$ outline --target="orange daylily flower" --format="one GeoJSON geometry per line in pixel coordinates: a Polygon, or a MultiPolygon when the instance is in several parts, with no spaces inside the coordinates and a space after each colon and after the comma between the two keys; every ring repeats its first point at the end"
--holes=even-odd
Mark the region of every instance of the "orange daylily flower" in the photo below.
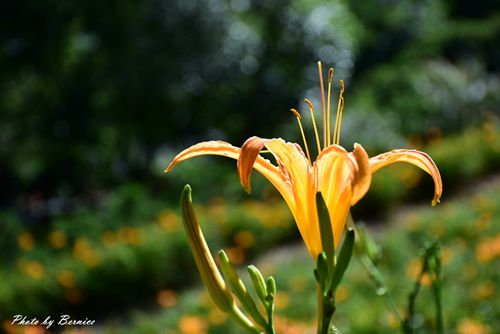
{"type": "Polygon", "coordinates": [[[242,186],[250,193],[250,179],[253,168],[267,178],[280,193],[290,208],[299,230],[310,254],[315,260],[322,249],[316,202],[316,192],[321,191],[329,211],[335,245],[340,241],[350,208],[358,202],[368,191],[373,174],[381,168],[396,162],[408,162],[422,169],[433,177],[435,188],[433,205],[439,202],[442,191],[442,181],[438,170],[432,159],[425,153],[416,150],[404,149],[393,150],[370,158],[361,145],[355,143],[353,152],[349,152],[339,145],[341,121],[343,109],[343,82],[342,82],[332,143],[330,143],[330,95],[333,70],[330,69],[328,79],[328,101],[326,109],[323,87],[321,63],[318,63],[322,92],[324,149],[320,148],[320,142],[314,118],[314,108],[306,98],[312,117],[319,154],[312,163],[298,112],[292,109],[297,118],[304,142],[306,153],[305,155],[299,144],[286,142],[280,138],[266,139],[252,136],[239,148],[222,141],[207,141],[192,146],[176,156],[164,172],[168,173],[179,162],[201,155],[218,155],[236,159],[238,172],[242,186]],[[261,156],[261,152],[264,148],[275,157],[277,165],[261,156]]]}

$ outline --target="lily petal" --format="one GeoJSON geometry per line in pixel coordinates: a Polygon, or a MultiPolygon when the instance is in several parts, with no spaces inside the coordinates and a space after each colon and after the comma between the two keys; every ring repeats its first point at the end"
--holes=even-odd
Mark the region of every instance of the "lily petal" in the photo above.
{"type": "Polygon", "coordinates": [[[370,186],[372,177],[372,173],[370,167],[369,159],[368,155],[362,146],[355,142],[353,152],[348,154],[355,160],[357,166],[357,171],[354,176],[353,185],[353,193],[351,201],[351,206],[355,205],[367,192],[370,186]]]}
{"type": "MultiPolygon", "coordinates": [[[[181,162],[194,157],[205,155],[216,155],[228,157],[237,160],[241,157],[244,157],[241,149],[223,141],[209,141],[199,143],[188,148],[176,155],[164,172],[167,173],[175,166],[181,162]]],[[[253,158],[253,162],[250,166],[257,170],[261,174],[272,183],[274,187],[278,190],[285,200],[292,211],[295,207],[295,201],[291,186],[287,181],[281,171],[268,160],[259,155],[258,155],[253,158]]]]}
{"type": "Polygon", "coordinates": [[[423,152],[415,150],[399,149],[384,153],[371,158],[369,159],[371,171],[373,173],[383,167],[398,162],[408,162],[422,169],[432,176],[435,186],[435,190],[432,205],[436,205],[439,201],[442,193],[442,180],[438,168],[430,156],[423,152]]]}
{"type": "Polygon", "coordinates": [[[172,161],[169,165],[164,171],[164,173],[168,173],[174,166],[183,161],[195,157],[205,155],[217,155],[224,156],[235,159],[238,159],[240,153],[240,149],[226,142],[222,141],[206,141],[194,145],[184,150],[175,156],[172,161]]]}
{"type": "Polygon", "coordinates": [[[281,168],[287,176],[287,181],[291,186],[293,190],[295,206],[290,208],[297,224],[298,228],[309,251],[314,257],[321,251],[321,244],[319,236],[319,229],[315,199],[316,192],[312,170],[312,168],[302,150],[297,148],[297,145],[293,143],[287,143],[281,139],[271,139],[266,142],[265,146],[274,156],[281,168]]]}
{"type": "Polygon", "coordinates": [[[251,192],[250,179],[254,164],[260,152],[268,140],[254,136],[244,141],[246,142],[242,145],[241,152],[237,164],[237,168],[241,183],[244,189],[249,193],[251,192]]]}
{"type": "Polygon", "coordinates": [[[340,146],[336,145],[332,145],[322,151],[318,157],[314,164],[316,179],[316,183],[319,187],[325,199],[329,212],[332,224],[332,230],[334,234],[335,243],[336,247],[340,241],[352,200],[352,182],[358,170],[356,162],[351,160],[346,150],[340,146]]]}

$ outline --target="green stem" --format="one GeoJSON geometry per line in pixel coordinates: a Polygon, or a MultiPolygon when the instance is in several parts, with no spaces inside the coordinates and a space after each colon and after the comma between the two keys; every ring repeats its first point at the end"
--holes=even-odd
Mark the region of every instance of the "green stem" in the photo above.
{"type": "Polygon", "coordinates": [[[418,276],[413,289],[409,296],[407,316],[403,323],[404,327],[404,334],[414,334],[414,329],[411,321],[415,313],[415,307],[416,299],[421,288],[421,282],[425,273],[429,274],[432,280],[432,288],[436,310],[436,325],[438,334],[444,334],[444,325],[442,309],[441,288],[441,265],[439,251],[439,244],[435,242],[430,246],[426,247],[425,250],[422,261],[422,268],[418,276]]]}
{"type": "Polygon", "coordinates": [[[317,284],[318,302],[318,325],[317,334],[328,334],[330,323],[336,308],[335,305],[335,300],[334,296],[329,293],[324,294],[321,290],[320,286],[317,284]]]}
{"type": "Polygon", "coordinates": [[[267,306],[266,308],[268,319],[268,324],[266,328],[266,330],[267,334],[276,334],[274,327],[274,319],[273,315],[274,311],[274,303],[270,303],[268,308],[267,306]]]}
{"type": "Polygon", "coordinates": [[[444,334],[444,324],[442,304],[442,290],[441,263],[441,259],[440,248],[439,243],[435,242],[432,249],[432,255],[431,259],[433,260],[433,273],[432,288],[434,296],[436,307],[436,322],[437,330],[438,334],[444,334]]]}
{"type": "Polygon", "coordinates": [[[441,287],[441,281],[438,281],[433,284],[434,295],[435,299],[436,307],[436,314],[437,330],[438,334],[443,334],[444,332],[444,322],[442,308],[441,287]]]}
{"type": "Polygon", "coordinates": [[[235,304],[230,310],[228,313],[240,326],[242,328],[248,333],[253,334],[261,334],[261,331],[257,329],[254,325],[241,311],[235,304]]]}
{"type": "Polygon", "coordinates": [[[373,263],[369,257],[365,255],[360,255],[360,261],[369,274],[370,278],[372,279],[376,286],[379,295],[383,295],[389,308],[398,320],[403,330],[405,326],[403,320],[396,305],[392,296],[389,291],[381,274],[378,269],[373,263]]]}
{"type": "Polygon", "coordinates": [[[413,290],[410,294],[409,297],[407,316],[403,323],[404,334],[413,334],[413,326],[411,323],[411,321],[415,312],[415,307],[416,297],[417,297],[421,287],[420,283],[424,274],[427,270],[427,262],[425,261],[421,271],[418,276],[415,282],[413,290]]]}

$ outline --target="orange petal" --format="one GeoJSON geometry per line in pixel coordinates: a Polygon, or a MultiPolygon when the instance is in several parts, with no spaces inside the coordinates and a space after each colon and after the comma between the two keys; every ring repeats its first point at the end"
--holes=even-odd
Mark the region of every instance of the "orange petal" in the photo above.
{"type": "Polygon", "coordinates": [[[349,154],[355,161],[357,166],[357,170],[354,176],[353,183],[353,192],[351,201],[351,205],[356,204],[367,192],[370,186],[372,177],[372,173],[370,167],[369,159],[368,155],[362,146],[356,143],[355,143],[353,152],[349,154]]]}
{"type": "MultiPolygon", "coordinates": [[[[216,155],[223,156],[238,160],[241,153],[241,149],[223,141],[207,141],[192,146],[186,149],[177,155],[164,172],[167,173],[176,165],[181,162],[194,157],[205,155],[216,155]]],[[[295,206],[293,194],[291,187],[286,181],[280,170],[269,161],[258,155],[254,160],[253,167],[261,174],[268,179],[281,194],[292,210],[295,206]]]]}
{"type": "Polygon", "coordinates": [[[249,193],[251,192],[250,180],[253,169],[254,164],[260,152],[268,140],[253,136],[245,141],[241,149],[241,153],[238,159],[237,168],[241,183],[244,189],[249,193]]]}
{"type": "Polygon", "coordinates": [[[357,165],[355,161],[351,161],[347,151],[342,147],[338,145],[332,145],[321,152],[314,164],[316,183],[320,188],[328,208],[335,240],[335,245],[338,245],[343,232],[347,216],[351,205],[352,195],[352,182],[357,171],[357,165]]]}
{"type": "Polygon", "coordinates": [[[442,180],[438,169],[431,157],[425,153],[417,150],[398,149],[372,157],[369,161],[370,162],[371,172],[374,173],[381,168],[396,162],[408,162],[422,169],[432,176],[435,186],[435,191],[432,203],[433,206],[440,202],[439,201],[442,193],[442,180]]]}
{"type": "Polygon", "coordinates": [[[287,143],[281,139],[270,139],[264,145],[274,156],[287,179],[287,182],[293,190],[294,201],[295,205],[290,207],[302,237],[309,251],[314,258],[318,254],[321,249],[318,220],[317,216],[315,198],[316,192],[314,184],[314,179],[311,166],[309,164],[308,160],[301,149],[294,143],[287,143]]]}
{"type": "Polygon", "coordinates": [[[240,153],[240,149],[226,142],[222,141],[209,141],[196,144],[186,149],[174,157],[172,161],[169,165],[165,170],[164,173],[168,173],[174,166],[183,161],[195,157],[205,155],[217,155],[224,156],[235,159],[238,159],[240,153]]]}

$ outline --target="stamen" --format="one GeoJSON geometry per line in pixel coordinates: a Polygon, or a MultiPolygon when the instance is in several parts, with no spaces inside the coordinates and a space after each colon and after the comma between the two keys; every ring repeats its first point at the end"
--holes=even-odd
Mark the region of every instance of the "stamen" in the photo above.
{"type": "Polygon", "coordinates": [[[322,65],[321,61],[318,61],[318,68],[320,84],[321,96],[322,104],[323,124],[323,146],[326,147],[327,145],[327,124],[326,119],[327,119],[326,115],[325,100],[324,85],[323,80],[322,65]]]}
{"type": "Polygon", "coordinates": [[[295,116],[296,116],[301,133],[304,144],[306,151],[307,156],[309,161],[309,163],[312,167],[312,163],[308,147],[305,135],[301,122],[301,117],[297,110],[293,109],[290,109],[295,116]]]}
{"type": "Polygon", "coordinates": [[[312,103],[306,98],[305,101],[309,106],[314,129],[315,133],[317,146],[318,150],[318,155],[320,154],[321,150],[321,148],[319,136],[315,120],[314,113],[314,107],[312,103]]]}
{"type": "Polygon", "coordinates": [[[327,146],[330,146],[331,130],[331,91],[332,79],[334,72],[333,68],[329,68],[328,79],[328,90],[327,111],[327,146]]]}
{"type": "Polygon", "coordinates": [[[344,107],[344,100],[343,96],[344,88],[344,84],[343,80],[340,80],[340,86],[341,86],[338,103],[337,113],[335,126],[334,135],[334,144],[339,145],[340,141],[340,132],[342,120],[342,115],[344,107]]]}

